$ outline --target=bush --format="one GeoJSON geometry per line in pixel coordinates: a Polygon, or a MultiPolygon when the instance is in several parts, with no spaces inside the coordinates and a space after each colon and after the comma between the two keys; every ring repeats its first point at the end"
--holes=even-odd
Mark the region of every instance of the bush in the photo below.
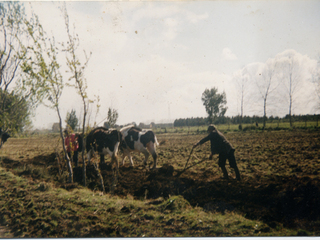
{"type": "Polygon", "coordinates": [[[159,209],[160,208],[162,212],[166,210],[168,210],[172,212],[182,212],[185,210],[190,208],[191,207],[189,202],[182,197],[183,196],[178,195],[170,198],[166,201],[165,201],[159,205],[159,209]]]}
{"type": "Polygon", "coordinates": [[[243,128],[243,131],[254,130],[258,129],[254,126],[247,126],[243,128]]]}

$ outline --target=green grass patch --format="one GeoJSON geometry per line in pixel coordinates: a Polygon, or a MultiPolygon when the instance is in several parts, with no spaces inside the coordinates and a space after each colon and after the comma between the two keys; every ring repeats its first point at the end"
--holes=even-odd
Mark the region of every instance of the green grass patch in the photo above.
{"type": "MultiPolygon", "coordinates": [[[[134,169],[127,166],[119,169],[121,174],[113,195],[100,193],[100,184],[95,183],[95,172],[87,171],[89,184],[93,183],[91,190],[81,186],[81,180],[69,185],[66,180],[68,176],[66,166],[62,167],[62,176],[58,175],[56,158],[51,149],[43,149],[35,144],[30,145],[27,138],[9,141],[3,146],[1,154],[5,151],[11,156],[2,156],[0,160],[0,224],[8,226],[16,237],[189,237],[240,236],[279,236],[318,235],[320,230],[318,203],[320,198],[319,179],[319,134],[315,129],[282,131],[264,131],[260,130],[234,131],[225,130],[227,139],[232,143],[236,150],[235,155],[242,178],[241,182],[234,180],[235,172],[227,165],[227,169],[230,177],[229,181],[221,179],[222,173],[218,165],[218,155],[214,156],[213,160],[207,160],[210,153],[209,143],[204,144],[193,151],[188,167],[204,159],[205,161],[190,168],[179,177],[175,175],[183,169],[190,153],[192,146],[207,134],[205,125],[202,130],[188,128],[189,132],[167,133],[158,136],[158,141],[162,143],[157,150],[159,171],[151,172],[142,167],[143,155],[134,154],[134,169]],[[21,145],[19,154],[12,152],[21,145]]],[[[42,138],[32,138],[37,144],[50,145],[50,139],[42,138]]],[[[110,172],[106,167],[102,172],[106,183],[110,180],[110,172]]]]}
{"type": "MultiPolygon", "coordinates": [[[[143,237],[177,237],[196,236],[200,237],[209,236],[258,236],[262,232],[255,226],[263,226],[262,222],[249,220],[239,214],[231,213],[222,214],[211,212],[205,212],[199,207],[193,208],[182,196],[175,196],[165,199],[142,201],[136,200],[131,197],[121,198],[107,194],[103,195],[99,192],[94,192],[81,187],[70,191],[52,186],[44,192],[39,190],[39,186],[47,183],[39,183],[31,182],[10,172],[0,168],[0,186],[2,198],[0,200],[2,207],[0,212],[2,216],[1,223],[9,226],[16,237],[143,237]],[[26,187],[22,188],[23,183],[26,187]]],[[[275,232],[270,230],[270,235],[279,235],[294,234],[294,232],[287,232],[281,229],[275,232]]]]}

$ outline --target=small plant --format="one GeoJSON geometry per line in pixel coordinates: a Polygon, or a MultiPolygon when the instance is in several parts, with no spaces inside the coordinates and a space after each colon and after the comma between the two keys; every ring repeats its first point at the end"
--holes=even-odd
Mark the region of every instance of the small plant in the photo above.
{"type": "Polygon", "coordinates": [[[174,212],[181,213],[181,212],[186,210],[190,208],[190,206],[189,202],[182,197],[183,196],[178,195],[170,198],[166,201],[165,201],[159,205],[159,207],[161,210],[163,212],[167,210],[174,212]]]}

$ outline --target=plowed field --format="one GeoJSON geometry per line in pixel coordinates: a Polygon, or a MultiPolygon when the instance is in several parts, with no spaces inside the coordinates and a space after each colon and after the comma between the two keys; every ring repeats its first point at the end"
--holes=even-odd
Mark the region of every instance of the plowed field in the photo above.
{"type": "MultiPolygon", "coordinates": [[[[227,167],[230,177],[229,181],[222,179],[222,173],[218,166],[218,155],[214,156],[213,160],[208,160],[209,153],[209,143],[204,144],[193,151],[188,166],[193,166],[182,173],[191,150],[191,146],[206,135],[201,134],[197,135],[175,134],[161,134],[157,135],[160,145],[157,150],[159,158],[157,171],[146,170],[142,165],[143,155],[134,154],[135,167],[130,167],[127,158],[124,166],[121,166],[116,179],[110,163],[110,157],[106,157],[106,164],[99,164],[107,193],[113,190],[113,194],[123,197],[130,195],[137,199],[155,199],[159,197],[167,198],[174,195],[181,195],[193,206],[199,206],[208,211],[216,211],[224,213],[226,211],[234,211],[244,214],[246,218],[260,220],[267,224],[270,228],[274,228],[279,224],[291,229],[302,229],[320,234],[320,176],[320,131],[293,130],[292,131],[236,132],[225,133],[226,138],[232,143],[236,150],[235,154],[242,179],[241,181],[237,181],[231,168],[227,167]]],[[[31,170],[45,167],[51,177],[45,180],[54,183],[58,186],[68,189],[77,187],[77,184],[69,184],[61,180],[58,169],[56,155],[53,151],[53,140],[40,141],[43,149],[36,148],[31,139],[9,139],[5,146],[5,151],[2,155],[1,166],[11,171],[19,171],[19,174],[31,178],[35,181],[42,178],[41,171],[31,170]]],[[[92,165],[87,165],[87,186],[93,190],[101,190],[101,184],[96,171],[92,165]]],[[[74,169],[74,181],[80,184],[82,183],[82,166],[74,169]]],[[[66,173],[66,167],[62,163],[62,171],[66,173]]],[[[152,164],[152,160],[150,155],[148,163],[152,164]]]]}

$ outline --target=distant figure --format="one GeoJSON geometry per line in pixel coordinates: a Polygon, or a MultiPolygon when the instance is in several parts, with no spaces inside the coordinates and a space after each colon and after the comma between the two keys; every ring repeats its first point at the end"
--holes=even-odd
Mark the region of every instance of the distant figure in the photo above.
{"type": "Polygon", "coordinates": [[[65,144],[67,152],[68,155],[71,160],[71,156],[73,155],[73,161],[76,168],[78,165],[78,155],[79,145],[78,138],[75,133],[70,134],[69,132],[70,131],[66,129],[64,132],[65,134],[65,144]]]}
{"type": "Polygon", "coordinates": [[[227,171],[225,166],[226,162],[226,158],[227,160],[228,158],[230,167],[234,168],[237,180],[241,180],[240,175],[236,162],[234,154],[235,150],[232,146],[226,139],[221,132],[217,130],[215,126],[213,124],[209,125],[207,132],[208,131],[209,135],[201,140],[192,147],[196,147],[210,140],[211,144],[211,153],[209,158],[211,161],[213,153],[214,154],[219,154],[219,161],[218,163],[222,170],[224,175],[224,179],[229,179],[227,171]]]}
{"type": "Polygon", "coordinates": [[[258,127],[259,126],[257,121],[256,123],[256,127],[258,127]]]}

